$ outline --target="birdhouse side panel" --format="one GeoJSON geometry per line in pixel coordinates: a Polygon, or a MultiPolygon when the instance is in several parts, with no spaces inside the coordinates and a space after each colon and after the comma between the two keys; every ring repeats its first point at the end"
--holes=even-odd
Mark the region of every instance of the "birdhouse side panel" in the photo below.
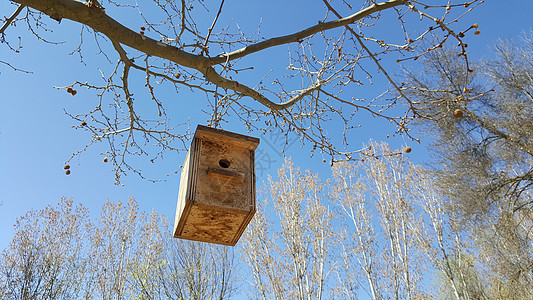
{"type": "Polygon", "coordinates": [[[174,228],[174,237],[178,237],[182,230],[192,205],[194,202],[194,192],[196,188],[196,180],[200,143],[194,139],[189,150],[182,168],[180,179],[180,182],[174,228]]]}
{"type": "MultiPolygon", "coordinates": [[[[251,180],[250,199],[249,203],[250,209],[251,212],[252,210],[252,214],[248,222],[249,222],[255,213],[256,211],[256,188],[255,167],[255,151],[251,150],[249,154],[250,156],[250,160],[251,180]]],[[[246,225],[248,224],[247,222],[246,225]]]]}

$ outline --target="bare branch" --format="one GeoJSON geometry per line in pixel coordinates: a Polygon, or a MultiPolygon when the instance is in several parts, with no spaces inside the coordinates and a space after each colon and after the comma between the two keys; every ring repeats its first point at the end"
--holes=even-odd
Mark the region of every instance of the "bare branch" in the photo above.
{"type": "Polygon", "coordinates": [[[9,63],[8,62],[0,61],[0,63],[4,64],[16,71],[25,72],[23,73],[33,74],[33,72],[20,69],[15,67],[9,63]]]}
{"type": "Polygon", "coordinates": [[[210,66],[205,73],[206,78],[211,82],[214,83],[223,88],[230,89],[252,98],[260,102],[260,103],[273,110],[281,110],[287,108],[291,106],[303,98],[319,88],[324,83],[320,82],[317,82],[311,86],[304,90],[300,91],[298,95],[293,97],[287,101],[282,103],[274,103],[257,91],[235,81],[226,78],[220,75],[210,66]]]}
{"type": "Polygon", "coordinates": [[[8,18],[7,18],[5,22],[0,29],[0,34],[2,35],[2,39],[5,31],[12,22],[13,22],[16,17],[25,7],[24,5],[19,5],[13,14],[8,18]]]}
{"type": "Polygon", "coordinates": [[[331,29],[341,27],[355,22],[371,14],[404,4],[407,2],[404,0],[390,0],[385,2],[377,3],[362,10],[350,16],[329,22],[320,22],[316,25],[300,31],[296,33],[279,37],[273,38],[251,45],[245,47],[230,53],[225,53],[211,59],[211,64],[218,64],[228,60],[226,59],[232,60],[269,48],[280,45],[292,43],[300,41],[317,33],[331,29]]]}
{"type": "Polygon", "coordinates": [[[208,47],[207,49],[209,38],[214,27],[222,11],[222,10],[224,3],[225,0],[222,0],[218,11],[216,16],[212,24],[208,30],[208,33],[205,39],[204,46],[201,53],[202,55],[204,52],[205,51],[207,55],[208,53],[208,47]]]}

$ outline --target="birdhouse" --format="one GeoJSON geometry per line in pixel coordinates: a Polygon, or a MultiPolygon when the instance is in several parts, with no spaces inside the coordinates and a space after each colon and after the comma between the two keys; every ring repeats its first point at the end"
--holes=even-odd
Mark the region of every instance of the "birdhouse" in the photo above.
{"type": "Polygon", "coordinates": [[[174,237],[186,239],[228,245],[235,245],[255,213],[256,209],[255,186],[255,169],[254,152],[259,143],[260,139],[199,125],[196,131],[182,169],[174,229],[174,237]]]}

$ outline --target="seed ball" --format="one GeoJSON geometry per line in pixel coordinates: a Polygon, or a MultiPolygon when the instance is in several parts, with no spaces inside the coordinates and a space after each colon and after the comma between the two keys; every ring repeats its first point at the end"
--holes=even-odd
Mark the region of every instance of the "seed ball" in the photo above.
{"type": "Polygon", "coordinates": [[[71,92],[71,93],[73,96],[77,94],[77,91],[73,89],[71,92]]]}
{"type": "Polygon", "coordinates": [[[68,87],[66,91],[69,93],[72,93],[73,89],[70,87],[68,87]]]}
{"type": "Polygon", "coordinates": [[[145,27],[143,26],[139,28],[143,31],[145,31],[145,27]]]}
{"type": "Polygon", "coordinates": [[[456,109],[453,114],[456,118],[459,118],[463,116],[463,111],[459,109],[456,109]]]}
{"type": "Polygon", "coordinates": [[[64,166],[65,171],[66,170],[70,169],[70,164],[69,166],[68,164],[64,166]]]}
{"type": "Polygon", "coordinates": [[[412,147],[405,147],[404,150],[405,153],[410,153],[412,149],[410,148],[412,147]]]}
{"type": "Polygon", "coordinates": [[[108,162],[108,158],[106,157],[104,157],[103,162],[106,163],[108,162]]]}
{"type": "Polygon", "coordinates": [[[481,33],[480,30],[476,30],[474,34],[477,35],[479,35],[481,33]]]}
{"type": "Polygon", "coordinates": [[[82,121],[81,126],[85,126],[88,124],[84,121],[82,121]]]}
{"type": "Polygon", "coordinates": [[[66,175],[70,175],[71,171],[70,170],[66,170],[65,173],[66,175]]]}
{"type": "Polygon", "coordinates": [[[325,161],[327,160],[323,159],[323,163],[327,162],[325,161]]]}

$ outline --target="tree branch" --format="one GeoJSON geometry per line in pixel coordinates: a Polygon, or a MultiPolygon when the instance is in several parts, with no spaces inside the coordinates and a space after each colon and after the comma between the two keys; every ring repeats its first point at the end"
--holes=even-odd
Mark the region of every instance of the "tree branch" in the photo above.
{"type": "Polygon", "coordinates": [[[408,1],[405,0],[390,0],[385,2],[377,3],[362,10],[350,16],[329,22],[320,22],[316,25],[292,34],[269,39],[252,45],[247,46],[232,52],[221,54],[211,59],[211,65],[223,63],[228,60],[232,60],[246,56],[252,53],[258,52],[265,49],[280,45],[296,42],[320,32],[348,25],[353,23],[371,14],[404,4],[408,1]]]}
{"type": "Polygon", "coordinates": [[[226,89],[230,89],[252,98],[273,110],[279,110],[289,107],[322,85],[319,81],[302,91],[298,95],[283,103],[274,103],[258,92],[235,81],[227,79],[218,74],[211,66],[242,57],[261,50],[283,44],[296,42],[322,31],[344,26],[355,22],[371,14],[406,3],[406,0],[391,0],[370,6],[348,17],[328,22],[323,22],[293,34],[274,38],[248,46],[228,54],[224,54],[213,58],[207,58],[201,55],[191,54],[180,49],[155,40],[129,29],[106,14],[105,11],[89,4],[75,0],[14,0],[14,1],[40,11],[55,19],[66,18],[84,24],[105,35],[113,42],[125,45],[151,56],[156,56],[199,71],[204,74],[207,80],[226,89]]]}
{"type": "MultiPolygon", "coordinates": [[[[345,24],[345,28],[354,35],[361,46],[368,54],[372,59],[380,70],[382,71],[384,75],[387,79],[394,87],[403,98],[406,99],[414,115],[417,115],[421,117],[418,113],[414,108],[413,102],[411,100],[396,83],[390,76],[386,70],[382,66],[379,61],[366,45],[363,42],[360,36],[349,26],[345,24]]],[[[342,16],[331,6],[327,0],[323,0],[323,1],[330,11],[334,13],[339,19],[342,16]]]]}
{"type": "Polygon", "coordinates": [[[312,92],[320,88],[324,84],[320,80],[306,89],[302,90],[299,94],[286,101],[282,103],[275,103],[271,101],[260,93],[253,89],[236,81],[228,79],[222,76],[215,71],[213,67],[208,67],[204,74],[209,81],[216,84],[221,87],[226,89],[230,89],[240,93],[245,96],[248,96],[256,100],[267,107],[272,110],[281,110],[289,107],[299,101],[304,97],[308,95],[312,92]]]}
{"type": "Polygon", "coordinates": [[[531,156],[533,156],[533,152],[530,146],[524,143],[518,139],[514,138],[510,135],[500,130],[494,125],[484,121],[478,116],[473,112],[464,108],[463,109],[466,115],[471,118],[476,122],[483,128],[487,130],[496,136],[505,140],[515,145],[519,149],[525,152],[531,156]]]}
{"type": "Polygon", "coordinates": [[[4,64],[16,71],[25,72],[23,73],[33,74],[33,72],[24,70],[17,68],[10,64],[6,62],[0,60],[0,63],[4,64]]]}
{"type": "Polygon", "coordinates": [[[16,17],[25,7],[25,5],[19,5],[15,11],[6,21],[0,29],[0,34],[4,34],[4,32],[7,28],[13,21],[16,17]]]}
{"type": "Polygon", "coordinates": [[[202,54],[205,50],[205,52],[208,56],[208,44],[209,38],[214,27],[221,13],[225,0],[222,0],[218,11],[216,16],[211,26],[208,30],[208,33],[205,39],[204,46],[202,50],[202,54]]]}
{"type": "Polygon", "coordinates": [[[120,43],[147,54],[147,55],[160,57],[184,66],[199,70],[204,69],[209,65],[208,59],[198,55],[191,54],[180,49],[155,40],[132,30],[123,25],[109,16],[102,10],[88,4],[75,0],[14,0],[14,1],[40,11],[55,19],[69,19],[84,24],[108,37],[111,41],[120,43]]]}

